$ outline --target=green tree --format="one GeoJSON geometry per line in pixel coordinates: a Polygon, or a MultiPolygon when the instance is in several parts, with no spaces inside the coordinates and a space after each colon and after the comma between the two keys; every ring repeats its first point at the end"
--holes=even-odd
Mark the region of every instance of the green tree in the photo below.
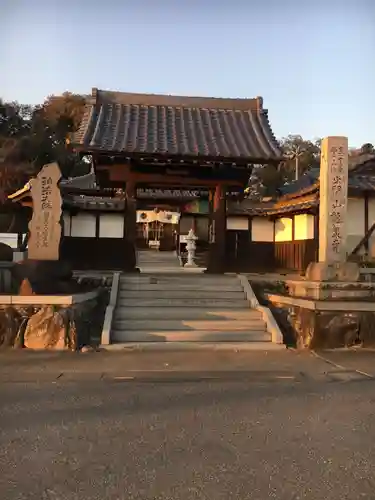
{"type": "Polygon", "coordinates": [[[371,154],[375,154],[375,148],[373,144],[369,143],[366,143],[362,145],[360,149],[360,154],[365,154],[363,155],[371,154]]]}
{"type": "Polygon", "coordinates": [[[285,156],[285,161],[282,167],[286,178],[289,180],[297,179],[307,171],[312,168],[319,167],[320,159],[320,148],[321,140],[312,141],[303,139],[301,135],[289,135],[281,140],[280,143],[285,156]]]}
{"type": "Polygon", "coordinates": [[[0,99],[0,198],[4,199],[8,191],[21,186],[17,185],[23,181],[25,177],[35,175],[44,164],[54,161],[58,162],[64,176],[73,176],[85,174],[88,168],[86,163],[80,160],[67,143],[67,137],[78,128],[83,115],[85,103],[85,97],[67,92],[60,96],[49,96],[42,105],[36,106],[22,105],[15,102],[7,103],[0,99]]]}

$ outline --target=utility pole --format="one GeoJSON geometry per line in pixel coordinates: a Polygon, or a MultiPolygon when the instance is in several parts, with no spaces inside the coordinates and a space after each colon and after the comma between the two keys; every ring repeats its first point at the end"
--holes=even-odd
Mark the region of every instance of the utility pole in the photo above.
{"type": "Polygon", "coordinates": [[[299,158],[303,155],[305,151],[300,145],[295,145],[291,150],[288,155],[288,158],[293,160],[294,158],[295,162],[295,180],[299,180],[299,158]]]}

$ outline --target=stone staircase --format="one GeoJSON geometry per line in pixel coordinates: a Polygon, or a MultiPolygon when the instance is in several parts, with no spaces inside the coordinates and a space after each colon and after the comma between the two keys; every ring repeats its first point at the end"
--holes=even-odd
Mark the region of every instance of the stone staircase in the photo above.
{"type": "Polygon", "coordinates": [[[240,281],[236,276],[218,276],[202,274],[185,274],[181,271],[177,273],[151,273],[135,275],[121,275],[120,280],[117,301],[111,329],[111,343],[188,342],[213,343],[221,342],[242,343],[250,343],[255,348],[264,347],[264,349],[282,347],[271,342],[271,335],[267,330],[260,311],[251,309],[240,281]]]}
{"type": "Polygon", "coordinates": [[[142,272],[153,271],[157,271],[159,272],[163,270],[168,271],[172,270],[177,271],[181,267],[178,257],[175,252],[166,251],[150,250],[139,250],[137,253],[137,265],[142,272]]]}

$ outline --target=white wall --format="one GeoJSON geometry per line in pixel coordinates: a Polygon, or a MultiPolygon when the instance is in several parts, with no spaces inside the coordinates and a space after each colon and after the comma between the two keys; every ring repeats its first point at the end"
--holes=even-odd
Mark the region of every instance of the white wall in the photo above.
{"type": "Polygon", "coordinates": [[[16,233],[0,233],[0,243],[3,243],[9,246],[13,249],[15,249],[17,248],[18,238],[18,234],[16,233]]]}
{"type": "Polygon", "coordinates": [[[101,214],[99,221],[99,238],[124,238],[124,218],[122,214],[101,214]]]}
{"type": "Polygon", "coordinates": [[[71,217],[71,237],[95,237],[96,231],[96,216],[89,213],[79,213],[71,217]]]}
{"type": "MultiPolygon", "coordinates": [[[[351,253],[355,247],[360,241],[363,237],[365,233],[365,219],[364,221],[365,206],[364,197],[358,198],[348,198],[347,215],[346,223],[347,225],[347,234],[346,249],[347,253],[351,253]]],[[[371,215],[370,217],[371,210],[369,205],[369,228],[371,225],[371,215]]],[[[363,246],[359,253],[362,254],[365,252],[363,246]]],[[[374,211],[372,215],[375,215],[374,211]]]]}
{"type": "Polygon", "coordinates": [[[253,217],[251,225],[251,237],[252,241],[256,242],[273,242],[274,236],[274,222],[269,220],[264,217],[253,217]]]}
{"type": "Polygon", "coordinates": [[[226,223],[227,225],[227,229],[230,230],[241,230],[248,231],[249,229],[249,219],[247,216],[243,217],[237,217],[231,216],[233,217],[227,217],[226,223]]]}
{"type": "Polygon", "coordinates": [[[295,226],[294,231],[294,240],[303,240],[314,239],[314,216],[309,214],[299,214],[294,216],[294,222],[295,226]]]}
{"type": "Polygon", "coordinates": [[[280,218],[275,221],[275,242],[281,242],[292,241],[292,228],[293,222],[291,218],[280,218]]]}

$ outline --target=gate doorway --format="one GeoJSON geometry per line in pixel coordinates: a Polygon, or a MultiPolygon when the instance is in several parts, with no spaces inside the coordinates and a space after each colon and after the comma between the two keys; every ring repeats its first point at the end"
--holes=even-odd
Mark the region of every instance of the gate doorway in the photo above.
{"type": "Polygon", "coordinates": [[[137,236],[136,245],[138,249],[147,249],[157,251],[177,251],[178,220],[178,214],[174,214],[155,211],[149,212],[145,211],[137,214],[137,236]]]}

